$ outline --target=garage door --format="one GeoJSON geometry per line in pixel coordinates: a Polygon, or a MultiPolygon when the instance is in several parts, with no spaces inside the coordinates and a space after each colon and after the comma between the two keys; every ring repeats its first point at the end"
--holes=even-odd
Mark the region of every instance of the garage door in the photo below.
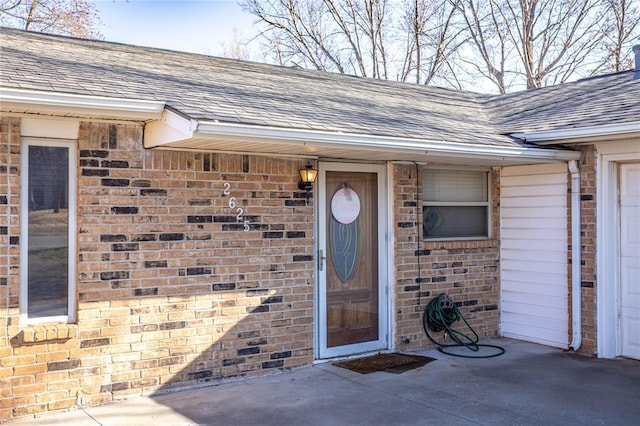
{"type": "Polygon", "coordinates": [[[501,182],[501,331],[502,336],[564,348],[568,346],[567,197],[568,174],[565,164],[505,167],[502,171],[501,182]]]}
{"type": "Polygon", "coordinates": [[[620,164],[619,175],[620,189],[619,193],[620,213],[620,322],[621,344],[621,355],[633,358],[640,359],[640,164],[620,164]]]}

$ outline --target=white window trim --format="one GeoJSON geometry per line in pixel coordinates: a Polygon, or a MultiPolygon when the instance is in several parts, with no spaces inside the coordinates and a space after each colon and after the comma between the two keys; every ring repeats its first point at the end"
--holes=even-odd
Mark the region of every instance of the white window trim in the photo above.
{"type": "MultiPolygon", "coordinates": [[[[479,240],[484,241],[492,239],[492,231],[493,201],[491,169],[483,167],[465,167],[464,170],[482,172],[486,173],[487,185],[487,202],[434,202],[422,200],[421,207],[440,206],[486,206],[487,210],[487,235],[474,237],[430,237],[424,236],[424,232],[422,229],[422,222],[419,226],[422,234],[422,241],[475,241],[479,240]]],[[[448,166],[424,166],[422,170],[428,169],[437,170],[460,170],[460,167],[448,166]]],[[[422,178],[420,196],[424,193],[424,178],[422,178]]]]}
{"type": "Polygon", "coordinates": [[[77,225],[77,174],[76,170],[77,156],[76,140],[59,140],[32,138],[23,138],[21,143],[20,222],[20,290],[19,297],[20,325],[26,325],[48,323],[71,323],[76,321],[76,266],[77,238],[76,233],[77,225]],[[42,146],[63,147],[69,149],[68,173],[69,196],[68,205],[68,251],[69,255],[68,270],[68,304],[67,309],[68,315],[33,318],[28,317],[28,237],[28,209],[29,159],[28,146],[42,146]]]}

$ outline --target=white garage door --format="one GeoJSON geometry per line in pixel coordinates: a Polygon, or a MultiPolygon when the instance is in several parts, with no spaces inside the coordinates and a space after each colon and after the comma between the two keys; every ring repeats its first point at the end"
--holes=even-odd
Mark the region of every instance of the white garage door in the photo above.
{"type": "Polygon", "coordinates": [[[640,164],[620,164],[619,180],[620,184],[619,198],[620,208],[620,322],[621,344],[621,355],[633,358],[640,359],[640,164]]]}
{"type": "Polygon", "coordinates": [[[502,169],[501,186],[501,331],[502,336],[564,348],[568,347],[568,321],[567,200],[568,176],[566,164],[542,165],[506,167],[502,169]]]}

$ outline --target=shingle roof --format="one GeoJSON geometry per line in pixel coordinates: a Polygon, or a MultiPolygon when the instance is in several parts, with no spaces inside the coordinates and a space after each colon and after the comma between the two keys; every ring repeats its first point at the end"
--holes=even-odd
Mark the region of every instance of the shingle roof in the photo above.
{"type": "Polygon", "coordinates": [[[633,80],[633,70],[621,72],[584,79],[574,82],[532,90],[492,97],[486,104],[487,108],[486,112],[491,118],[498,133],[510,133],[554,130],[640,121],[640,79],[633,80]]]}
{"type": "Polygon", "coordinates": [[[480,95],[363,78],[350,77],[322,72],[287,68],[214,57],[96,41],[84,40],[2,29],[2,86],[81,94],[165,101],[168,106],[194,119],[289,128],[404,137],[417,137],[438,140],[446,136],[450,141],[490,144],[512,144],[510,140],[495,134],[479,103],[480,95]]]}
{"type": "Polygon", "coordinates": [[[2,87],[29,89],[75,94],[162,101],[169,107],[193,119],[293,129],[313,130],[446,141],[486,145],[513,146],[519,142],[502,135],[526,130],[588,125],[614,121],[637,121],[640,116],[640,80],[631,81],[631,73],[620,73],[549,88],[500,96],[494,96],[298,69],[143,47],[41,34],[3,28],[0,32],[0,83],[2,87]]]}

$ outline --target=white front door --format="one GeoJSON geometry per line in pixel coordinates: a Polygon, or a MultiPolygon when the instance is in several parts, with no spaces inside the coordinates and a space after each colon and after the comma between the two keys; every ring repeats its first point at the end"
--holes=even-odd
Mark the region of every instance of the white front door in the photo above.
{"type": "Polygon", "coordinates": [[[319,294],[317,329],[319,359],[356,354],[388,348],[387,268],[386,257],[386,214],[385,167],[380,165],[333,163],[320,163],[318,180],[319,220],[318,242],[319,294]]]}
{"type": "Polygon", "coordinates": [[[640,359],[640,163],[620,163],[619,168],[619,204],[620,226],[620,340],[621,355],[632,358],[640,359]]]}

